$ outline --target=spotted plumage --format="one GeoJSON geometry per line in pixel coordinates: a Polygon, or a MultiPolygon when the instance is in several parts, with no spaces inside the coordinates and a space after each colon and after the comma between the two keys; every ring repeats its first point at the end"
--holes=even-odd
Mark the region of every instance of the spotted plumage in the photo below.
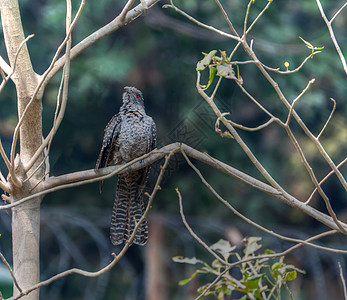
{"type": "MultiPolygon", "coordinates": [[[[126,163],[154,149],[156,145],[156,127],[154,121],[145,112],[143,95],[139,90],[133,87],[124,87],[125,91],[123,94],[123,104],[120,109],[119,113],[112,117],[106,127],[101,150],[96,165],[96,169],[102,168],[108,166],[112,161],[116,164],[126,163]]],[[[111,241],[115,246],[128,241],[133,231],[136,224],[143,214],[144,208],[143,193],[147,182],[150,166],[147,166],[137,171],[127,172],[119,175],[114,205],[112,214],[110,234],[111,241]]],[[[148,236],[148,227],[147,222],[145,219],[137,231],[134,241],[135,244],[143,245],[147,242],[148,236]]],[[[102,180],[99,185],[101,193],[103,183],[102,180]]]]}

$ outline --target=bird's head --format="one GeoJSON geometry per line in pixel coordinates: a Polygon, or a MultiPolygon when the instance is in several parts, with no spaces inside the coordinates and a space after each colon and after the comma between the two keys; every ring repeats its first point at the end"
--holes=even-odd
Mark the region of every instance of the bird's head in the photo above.
{"type": "Polygon", "coordinates": [[[125,105],[130,104],[141,105],[139,106],[144,107],[144,99],[141,91],[134,87],[124,87],[125,92],[123,94],[123,102],[125,105]]]}

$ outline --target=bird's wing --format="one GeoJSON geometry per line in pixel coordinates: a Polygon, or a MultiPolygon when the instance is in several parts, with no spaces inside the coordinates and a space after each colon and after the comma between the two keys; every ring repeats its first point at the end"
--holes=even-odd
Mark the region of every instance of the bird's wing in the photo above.
{"type": "Polygon", "coordinates": [[[149,142],[150,149],[148,149],[148,153],[149,152],[156,148],[157,131],[155,122],[154,122],[152,118],[151,123],[151,131],[150,144],[149,142]]]}
{"type": "Polygon", "coordinates": [[[118,137],[121,127],[121,117],[119,114],[115,114],[106,126],[103,141],[101,150],[99,156],[97,160],[95,169],[99,169],[105,167],[106,167],[111,163],[113,159],[114,153],[116,151],[115,147],[115,143],[118,137]]]}

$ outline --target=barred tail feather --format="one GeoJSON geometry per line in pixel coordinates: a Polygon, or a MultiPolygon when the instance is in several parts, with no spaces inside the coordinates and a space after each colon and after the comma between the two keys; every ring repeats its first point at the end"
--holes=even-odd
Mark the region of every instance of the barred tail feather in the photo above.
{"type": "MultiPolygon", "coordinates": [[[[144,211],[143,191],[146,185],[149,168],[146,168],[141,170],[127,174],[123,174],[119,176],[115,201],[112,214],[110,236],[112,244],[117,245],[128,241],[134,230],[136,224],[143,215],[144,211]]],[[[141,224],[136,234],[133,243],[140,245],[145,245],[148,239],[148,227],[147,222],[145,219],[141,224]]]]}

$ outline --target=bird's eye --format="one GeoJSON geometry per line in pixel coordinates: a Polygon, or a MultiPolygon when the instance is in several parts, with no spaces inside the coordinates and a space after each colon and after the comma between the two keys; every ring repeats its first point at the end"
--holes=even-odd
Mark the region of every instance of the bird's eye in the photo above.
{"type": "Polygon", "coordinates": [[[140,95],[138,94],[135,96],[138,98],[140,98],[140,95]]]}

